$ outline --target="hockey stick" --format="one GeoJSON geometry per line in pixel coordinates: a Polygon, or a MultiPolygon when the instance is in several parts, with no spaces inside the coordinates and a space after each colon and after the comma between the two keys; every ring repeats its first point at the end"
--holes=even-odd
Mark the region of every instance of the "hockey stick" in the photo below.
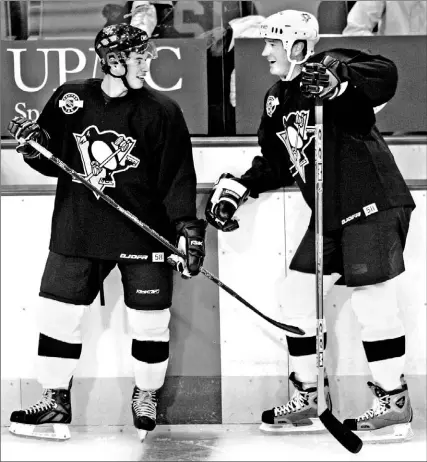
{"type": "MultiPolygon", "coordinates": [[[[134,215],[120,206],[109,196],[104,193],[90,182],[86,180],[83,176],[72,169],[45,148],[33,140],[26,141],[21,139],[20,142],[29,144],[44,156],[51,161],[77,181],[81,182],[89,189],[99,196],[111,206],[131,220],[151,236],[160,242],[173,253],[185,259],[185,254],[179,250],[163,237],[147,225],[141,221],[134,215]]],[[[200,272],[206,277],[244,305],[268,322],[281,329],[298,335],[302,335],[306,334],[303,330],[297,327],[281,323],[267,316],[258,310],[234,291],[222,282],[215,276],[203,267],[200,267],[200,272]]]]}
{"type": "Polygon", "coordinates": [[[316,270],[316,312],[317,318],[316,341],[316,349],[318,376],[317,384],[318,388],[318,414],[320,420],[328,431],[349,451],[353,453],[358,453],[361,449],[363,444],[360,438],[345,426],[333,415],[326,402],[324,382],[325,378],[324,357],[324,325],[325,323],[323,309],[323,102],[320,97],[316,97],[315,104],[315,228],[316,270]]]}
{"type": "MultiPolygon", "coordinates": [[[[96,169],[101,169],[117,155],[121,152],[123,152],[121,148],[119,147],[114,151],[105,159],[100,164],[96,166],[96,169]]],[[[84,178],[89,181],[91,178],[99,174],[100,173],[95,173],[94,168],[92,168],[92,172],[87,176],[84,178]]]]}
{"type": "MultiPolygon", "coordinates": [[[[108,156],[103,162],[96,166],[96,169],[100,169],[102,168],[110,161],[121,151],[120,147],[119,147],[108,156]]],[[[99,174],[100,173],[95,173],[95,170],[92,166],[92,172],[87,176],[84,178],[88,181],[93,177],[99,174]]]]}

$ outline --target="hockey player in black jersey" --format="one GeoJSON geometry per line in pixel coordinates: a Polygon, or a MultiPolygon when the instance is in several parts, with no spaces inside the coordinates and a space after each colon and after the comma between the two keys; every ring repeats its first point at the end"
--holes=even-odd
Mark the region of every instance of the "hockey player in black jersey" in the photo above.
{"type": "MultiPolygon", "coordinates": [[[[360,324],[363,345],[374,383],[367,383],[374,394],[374,406],[362,415],[344,422],[350,429],[363,432],[364,438],[409,439],[412,435],[411,425],[412,411],[407,387],[403,375],[405,356],[405,331],[398,314],[395,278],[404,271],[403,251],[414,201],[386,143],[375,125],[374,108],[388,102],[395,94],[398,76],[395,64],[384,57],[348,49],[334,49],[314,55],[314,48],[319,38],[319,27],[315,16],[301,11],[285,10],[269,17],[261,24],[260,33],[266,43],[262,54],[268,61],[271,74],[281,79],[267,91],[258,136],[261,153],[253,159],[251,168],[238,179],[229,174],[222,174],[212,192],[206,208],[206,217],[211,224],[222,231],[232,231],[239,227],[233,213],[250,197],[257,199],[260,193],[297,183],[308,206],[315,211],[314,146],[314,96],[321,96],[324,105],[323,140],[323,169],[324,289],[325,295],[336,282],[353,288],[351,305],[360,324]]],[[[305,330],[305,337],[286,335],[295,392],[289,402],[262,413],[262,429],[288,431],[305,429],[309,431],[321,428],[317,415],[315,247],[314,212],[308,227],[292,260],[282,295],[286,321],[305,330]]]]}
{"type": "Polygon", "coordinates": [[[10,430],[16,434],[69,439],[69,428],[60,425],[71,423],[70,393],[73,374],[82,350],[81,321],[86,310],[100,292],[104,280],[117,264],[121,273],[126,307],[132,339],[132,357],[135,379],[131,408],[135,425],[142,440],[156,425],[157,391],[163,386],[169,357],[169,326],[172,297],[172,264],[186,279],[197,275],[205,255],[205,220],[196,218],[196,181],[190,136],[180,107],[170,98],[143,86],[150,59],[157,57],[155,48],[145,32],[126,24],[104,27],[95,38],[95,48],[105,75],[103,79],[91,79],[66,83],[60,86],[49,100],[36,123],[24,118],[14,118],[9,125],[10,133],[21,142],[17,148],[29,165],[42,174],[58,178],[48,257],[40,288],[41,305],[39,312],[38,379],[44,389],[42,399],[31,407],[12,413],[10,430]],[[186,257],[167,255],[163,246],[102,200],[93,192],[41,156],[24,140],[35,139],[103,192],[105,188],[112,199],[167,239],[175,241],[186,257]],[[40,431],[40,424],[54,424],[54,433],[46,433],[40,431]]]}

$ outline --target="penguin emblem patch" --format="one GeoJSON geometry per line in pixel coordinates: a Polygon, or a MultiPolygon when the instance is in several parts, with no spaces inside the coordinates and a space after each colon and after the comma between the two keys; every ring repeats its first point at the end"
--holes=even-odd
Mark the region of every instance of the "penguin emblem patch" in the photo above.
{"type": "Polygon", "coordinates": [[[78,109],[83,107],[83,101],[81,100],[80,99],[78,95],[74,93],[66,93],[59,102],[59,106],[66,115],[74,114],[78,109]]]}
{"type": "MultiPolygon", "coordinates": [[[[83,177],[89,181],[101,191],[106,187],[116,187],[116,182],[114,176],[131,168],[136,168],[139,164],[141,160],[130,154],[136,144],[136,140],[111,130],[100,132],[96,126],[92,125],[85,129],[83,133],[79,134],[73,133],[75,139],[81,156],[84,172],[83,177]]],[[[95,194],[95,198],[99,199],[99,195],[95,194]]]]}
{"type": "Polygon", "coordinates": [[[276,108],[280,103],[279,104],[279,99],[276,97],[271,95],[267,98],[266,105],[266,111],[268,116],[271,117],[274,112],[276,108]]]}

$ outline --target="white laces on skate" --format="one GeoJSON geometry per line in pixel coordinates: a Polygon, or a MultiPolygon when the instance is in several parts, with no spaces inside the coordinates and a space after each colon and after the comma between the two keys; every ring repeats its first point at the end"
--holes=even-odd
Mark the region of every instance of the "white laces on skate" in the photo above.
{"type": "Polygon", "coordinates": [[[25,409],[25,413],[28,414],[36,413],[36,412],[48,410],[48,409],[57,407],[57,405],[55,401],[52,397],[52,390],[48,389],[44,389],[43,392],[42,398],[38,402],[27,409],[25,409]]]}
{"type": "Polygon", "coordinates": [[[292,396],[290,401],[285,405],[274,408],[274,412],[275,416],[284,415],[295,412],[307,405],[308,401],[307,399],[308,393],[304,392],[300,392],[299,390],[295,390],[292,396]]]}
{"type": "Polygon", "coordinates": [[[373,407],[360,416],[355,419],[358,421],[362,421],[371,419],[378,416],[382,415],[387,412],[390,407],[390,395],[383,395],[385,396],[375,398],[374,401],[373,407]]]}
{"type": "Polygon", "coordinates": [[[137,389],[134,396],[132,401],[132,405],[137,416],[145,416],[150,418],[156,421],[156,409],[157,405],[156,398],[156,392],[154,391],[143,390],[137,389]]]}

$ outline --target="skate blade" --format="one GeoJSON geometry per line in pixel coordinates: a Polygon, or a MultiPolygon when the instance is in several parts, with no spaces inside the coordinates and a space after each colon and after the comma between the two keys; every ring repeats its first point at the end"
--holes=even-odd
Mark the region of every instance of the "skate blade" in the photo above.
{"type": "Polygon", "coordinates": [[[137,431],[140,442],[144,442],[148,433],[148,431],[147,430],[137,429],[137,431]]]}
{"type": "Polygon", "coordinates": [[[327,431],[326,430],[319,418],[310,418],[311,424],[290,425],[292,424],[273,424],[261,423],[259,429],[264,432],[271,433],[296,433],[319,432],[327,431]]]}
{"type": "Polygon", "coordinates": [[[68,426],[65,424],[56,424],[36,425],[22,424],[14,422],[9,426],[9,430],[13,435],[19,436],[42,439],[46,439],[60,441],[64,441],[70,439],[70,432],[68,426]]]}
{"type": "Polygon", "coordinates": [[[382,428],[377,430],[367,431],[357,431],[355,432],[360,438],[364,443],[373,444],[384,444],[404,442],[409,440],[413,438],[414,434],[410,423],[406,423],[382,428]]]}

